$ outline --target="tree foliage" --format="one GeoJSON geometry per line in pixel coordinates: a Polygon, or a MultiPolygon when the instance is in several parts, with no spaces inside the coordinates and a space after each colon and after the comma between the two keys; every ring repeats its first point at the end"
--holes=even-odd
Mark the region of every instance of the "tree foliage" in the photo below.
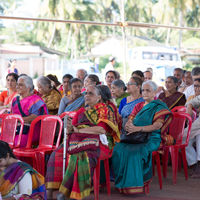
{"type": "MultiPolygon", "coordinates": [[[[73,24],[39,22],[27,23],[21,23],[14,27],[14,30],[9,30],[12,28],[1,28],[2,24],[0,20],[0,31],[9,35],[9,41],[13,42],[17,41],[24,42],[29,42],[33,44],[37,44],[62,51],[67,53],[68,57],[77,57],[88,53],[94,45],[111,36],[116,36],[121,37],[121,29],[116,27],[109,27],[73,24]]],[[[200,23],[200,7],[199,9],[200,1],[198,0],[133,0],[124,0],[125,4],[125,20],[128,21],[151,23],[182,26],[199,27],[200,23]]],[[[47,18],[73,20],[84,20],[104,22],[111,22],[120,21],[121,0],[41,0],[40,13],[38,17],[47,18]]],[[[150,38],[162,43],[166,43],[177,46],[178,36],[179,38],[178,31],[163,29],[126,28],[127,39],[132,37],[130,36],[140,36],[150,38]]],[[[22,0],[1,0],[0,7],[0,13],[4,14],[10,13],[22,3],[22,0]]],[[[190,37],[199,37],[199,32],[189,31],[183,33],[183,38],[184,40],[190,37]]]]}

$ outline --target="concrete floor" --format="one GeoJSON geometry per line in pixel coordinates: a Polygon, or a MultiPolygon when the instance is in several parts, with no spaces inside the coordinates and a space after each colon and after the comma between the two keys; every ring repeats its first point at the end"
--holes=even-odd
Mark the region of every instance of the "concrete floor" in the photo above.
{"type": "MultiPolygon", "coordinates": [[[[111,184],[111,196],[107,196],[106,189],[100,189],[99,198],[99,200],[127,200],[131,199],[146,200],[200,200],[200,179],[194,179],[190,178],[186,181],[185,179],[183,170],[180,172],[178,172],[177,182],[176,186],[172,184],[172,172],[171,167],[168,167],[168,172],[167,177],[165,180],[163,177],[163,188],[164,189],[160,190],[157,175],[155,175],[151,184],[150,185],[150,193],[147,195],[143,194],[135,195],[123,195],[118,192],[114,187],[114,183],[111,184]]],[[[94,200],[94,195],[92,192],[89,197],[85,198],[85,200],[94,200]]]]}
{"type": "MultiPolygon", "coordinates": [[[[160,190],[158,180],[157,174],[154,176],[152,181],[150,185],[150,193],[147,195],[143,194],[131,195],[123,195],[118,192],[115,188],[113,182],[111,182],[111,194],[109,197],[107,194],[106,188],[100,188],[99,195],[99,200],[128,200],[132,199],[139,200],[200,200],[200,179],[195,179],[189,178],[186,182],[185,178],[183,168],[181,172],[178,172],[177,180],[177,184],[175,185],[172,184],[172,170],[170,166],[168,166],[168,171],[167,178],[163,179],[163,188],[164,189],[160,190]]],[[[85,200],[94,200],[94,193],[92,192],[90,196],[84,199],[85,200]]],[[[56,193],[54,193],[54,197],[56,200],[56,193]]],[[[190,169],[189,172],[190,174],[190,169]]]]}

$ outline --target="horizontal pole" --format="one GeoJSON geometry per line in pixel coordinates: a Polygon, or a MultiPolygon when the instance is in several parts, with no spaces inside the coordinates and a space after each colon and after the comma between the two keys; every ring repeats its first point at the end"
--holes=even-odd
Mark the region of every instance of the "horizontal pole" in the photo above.
{"type": "Polygon", "coordinates": [[[137,22],[128,22],[130,21],[122,22],[116,22],[112,23],[102,22],[89,21],[75,20],[66,20],[56,19],[38,18],[22,17],[4,16],[0,15],[0,19],[13,20],[19,20],[32,21],[36,21],[53,22],[60,23],[79,24],[93,25],[102,26],[113,26],[124,27],[128,27],[147,28],[166,28],[182,30],[195,31],[200,31],[200,28],[186,27],[176,26],[160,24],[145,23],[137,22]]]}
{"type": "Polygon", "coordinates": [[[78,24],[96,25],[101,26],[121,26],[121,24],[119,23],[110,23],[100,22],[90,21],[74,20],[66,20],[54,19],[38,18],[21,17],[4,16],[0,15],[0,19],[17,20],[35,21],[37,21],[52,22],[61,23],[78,24]]]}

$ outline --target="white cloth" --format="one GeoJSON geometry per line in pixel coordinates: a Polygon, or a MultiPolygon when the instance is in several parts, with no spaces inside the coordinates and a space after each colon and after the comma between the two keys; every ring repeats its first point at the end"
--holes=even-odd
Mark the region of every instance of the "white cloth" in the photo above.
{"type": "Polygon", "coordinates": [[[101,143],[108,146],[108,142],[107,138],[105,134],[101,134],[100,137],[99,135],[101,143]]]}
{"type": "Polygon", "coordinates": [[[194,87],[194,85],[190,85],[192,86],[187,87],[185,91],[183,92],[185,95],[186,99],[188,99],[188,97],[195,94],[194,87]]]}
{"type": "Polygon", "coordinates": [[[197,136],[189,140],[188,146],[186,148],[186,158],[189,166],[190,166],[198,162],[199,160],[200,162],[200,135],[197,135],[197,136]],[[196,150],[193,145],[196,141],[196,150]]]}
{"type": "Polygon", "coordinates": [[[112,64],[111,63],[110,61],[105,67],[104,71],[105,69],[105,74],[107,71],[114,70],[114,68],[112,64]]]}

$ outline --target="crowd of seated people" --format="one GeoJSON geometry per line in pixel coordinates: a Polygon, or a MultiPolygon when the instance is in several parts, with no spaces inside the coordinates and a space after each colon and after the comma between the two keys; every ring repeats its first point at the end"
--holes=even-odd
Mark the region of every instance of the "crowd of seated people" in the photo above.
{"type": "MultiPolygon", "coordinates": [[[[16,158],[6,143],[0,141],[0,183],[4,183],[6,180],[4,175],[8,173],[8,180],[11,175],[9,171],[14,166],[18,169],[20,173],[24,172],[21,177],[8,187],[12,188],[6,192],[3,186],[0,185],[0,192],[5,199],[13,195],[17,199],[24,195],[29,195],[34,200],[35,191],[33,188],[27,192],[27,187],[44,187],[44,180],[47,189],[36,195],[38,199],[53,198],[54,191],[58,192],[58,199],[82,199],[90,194],[93,186],[92,179],[99,155],[113,155],[110,160],[116,188],[122,193],[131,194],[143,192],[144,185],[150,182],[152,178],[152,152],[157,150],[163,141],[163,136],[167,135],[167,128],[171,120],[171,109],[177,106],[186,106],[188,114],[193,115],[194,111],[198,114],[200,103],[200,67],[196,67],[190,72],[175,68],[173,76],[168,76],[165,81],[165,87],[156,85],[152,80],[153,72],[148,70],[143,73],[139,70],[134,71],[126,84],[120,77],[119,73],[114,70],[108,71],[105,75],[105,86],[101,83],[98,76],[94,74],[88,74],[86,70],[82,69],[78,70],[75,78],[70,74],[65,74],[62,79],[62,85],[58,80],[57,75],[40,76],[37,80],[37,87],[38,91],[34,88],[33,81],[30,77],[24,74],[19,76],[13,73],[8,74],[6,78],[8,91],[3,91],[0,95],[0,105],[10,107],[10,113],[22,115],[25,123],[20,145],[22,147],[26,146],[29,134],[30,123],[38,116],[47,114],[52,115],[60,115],[65,112],[70,111],[76,111],[74,118],[68,117],[67,128],[69,136],[67,141],[66,152],[66,171],[64,177],[62,173],[64,145],[62,141],[58,148],[54,150],[47,162],[47,169],[45,179],[28,165],[16,159],[16,158]],[[122,135],[132,136],[136,133],[144,133],[148,136],[144,142],[135,144],[122,141],[122,135]],[[39,179],[38,185],[32,184],[28,185],[22,189],[22,184],[24,180],[32,177],[32,181],[39,179]],[[6,147],[3,150],[1,144],[6,147]]],[[[187,162],[193,169],[192,178],[200,178],[200,140],[199,133],[200,124],[198,116],[193,123],[189,144],[186,150],[187,162]]],[[[40,123],[35,129],[33,138],[34,144],[38,144],[39,138],[40,123]]],[[[18,139],[19,129],[17,129],[15,140],[15,145],[18,139]]],[[[170,144],[173,144],[173,138],[170,144]]]]}

